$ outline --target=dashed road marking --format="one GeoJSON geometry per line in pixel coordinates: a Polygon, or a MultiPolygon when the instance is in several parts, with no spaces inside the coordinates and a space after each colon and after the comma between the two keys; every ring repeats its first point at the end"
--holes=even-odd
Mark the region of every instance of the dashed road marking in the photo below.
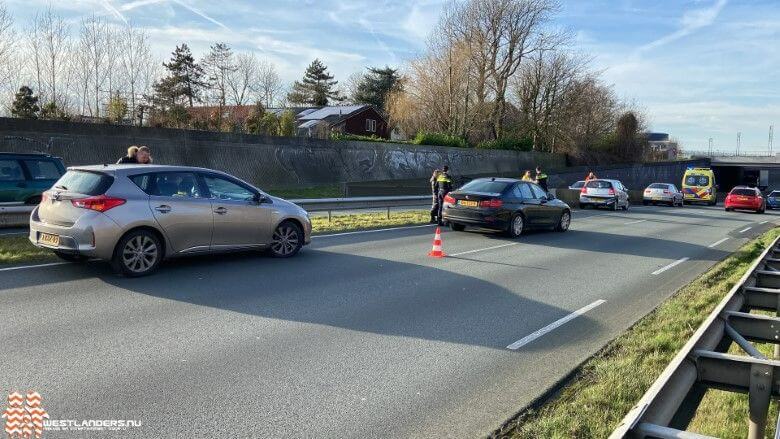
{"type": "Polygon", "coordinates": [[[708,248],[713,248],[724,242],[728,240],[730,238],[724,238],[722,239],[717,241],[709,245],[708,244],[708,248]]]}
{"type": "Polygon", "coordinates": [[[739,231],[738,233],[743,233],[748,231],[753,227],[748,227],[744,229],[739,231]]]}
{"type": "Polygon", "coordinates": [[[581,315],[582,315],[607,301],[600,299],[592,303],[575,311],[560,319],[538,330],[507,346],[506,348],[510,350],[516,350],[530,343],[581,315]]]}
{"type": "Polygon", "coordinates": [[[649,221],[646,219],[642,219],[644,220],[640,220],[632,221],[624,223],[624,225],[629,225],[636,224],[649,221]]]}
{"type": "Polygon", "coordinates": [[[666,271],[680,264],[689,260],[691,258],[687,257],[684,257],[673,262],[651,273],[653,275],[657,275],[666,271]]]}
{"type": "Polygon", "coordinates": [[[474,253],[490,250],[507,247],[517,245],[517,243],[510,243],[506,244],[498,245],[495,246],[467,251],[451,254],[447,255],[452,257],[464,255],[474,253]]]}

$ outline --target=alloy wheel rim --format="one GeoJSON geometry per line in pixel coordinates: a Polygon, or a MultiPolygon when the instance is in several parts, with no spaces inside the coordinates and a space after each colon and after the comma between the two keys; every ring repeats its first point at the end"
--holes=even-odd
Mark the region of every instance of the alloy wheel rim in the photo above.
{"type": "Polygon", "coordinates": [[[561,219],[561,229],[563,230],[567,230],[570,224],[570,214],[566,212],[565,211],[561,219]]]}
{"type": "Polygon", "coordinates": [[[131,271],[137,273],[141,273],[150,269],[156,262],[158,258],[158,249],[156,243],[150,237],[142,235],[138,235],[128,241],[123,250],[122,257],[123,264],[131,271]]]}
{"type": "Polygon", "coordinates": [[[522,233],[523,225],[523,220],[521,216],[517,216],[513,222],[513,231],[515,235],[519,235],[522,233]]]}
{"type": "Polygon", "coordinates": [[[297,247],[299,242],[299,238],[297,230],[291,226],[282,226],[277,228],[273,235],[272,250],[277,254],[285,256],[291,254],[297,247]]]}

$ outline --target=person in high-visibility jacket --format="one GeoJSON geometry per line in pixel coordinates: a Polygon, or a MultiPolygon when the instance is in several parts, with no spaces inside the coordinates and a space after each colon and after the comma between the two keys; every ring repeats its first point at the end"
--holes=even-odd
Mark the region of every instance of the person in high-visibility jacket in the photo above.
{"type": "Polygon", "coordinates": [[[544,173],[538,165],[536,168],[536,182],[546,193],[548,190],[548,186],[547,182],[548,178],[547,174],[544,173]]]}
{"type": "Polygon", "coordinates": [[[441,172],[436,179],[436,181],[438,184],[438,195],[437,199],[438,205],[437,220],[439,225],[444,225],[442,217],[444,198],[452,189],[452,179],[449,173],[449,166],[444,166],[441,172]]]}
{"type": "Polygon", "coordinates": [[[531,172],[530,170],[526,170],[523,175],[521,179],[522,181],[531,182],[535,182],[534,178],[532,177],[531,172]]]}
{"type": "Polygon", "coordinates": [[[438,196],[439,188],[438,178],[441,172],[439,169],[435,169],[430,179],[431,190],[432,196],[432,206],[430,212],[430,223],[434,224],[438,222],[437,216],[439,215],[440,205],[438,196]]]}

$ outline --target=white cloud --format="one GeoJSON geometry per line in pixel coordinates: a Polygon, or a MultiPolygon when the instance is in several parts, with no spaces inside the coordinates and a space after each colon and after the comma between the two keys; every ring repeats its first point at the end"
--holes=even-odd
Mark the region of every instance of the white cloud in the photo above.
{"type": "Polygon", "coordinates": [[[697,30],[712,24],[726,5],[727,0],[715,0],[717,1],[708,8],[696,9],[688,11],[681,17],[679,29],[671,33],[640,47],[637,52],[643,52],[652,50],[668,44],[691,34],[697,30]]]}

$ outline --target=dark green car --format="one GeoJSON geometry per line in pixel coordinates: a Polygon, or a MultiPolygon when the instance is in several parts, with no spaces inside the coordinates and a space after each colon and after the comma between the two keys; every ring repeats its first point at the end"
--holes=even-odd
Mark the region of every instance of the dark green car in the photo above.
{"type": "Polygon", "coordinates": [[[65,168],[61,159],[50,155],[39,153],[6,153],[0,152],[0,204],[27,204],[34,205],[40,202],[42,192],[50,188],[65,172],[65,168]]]}

